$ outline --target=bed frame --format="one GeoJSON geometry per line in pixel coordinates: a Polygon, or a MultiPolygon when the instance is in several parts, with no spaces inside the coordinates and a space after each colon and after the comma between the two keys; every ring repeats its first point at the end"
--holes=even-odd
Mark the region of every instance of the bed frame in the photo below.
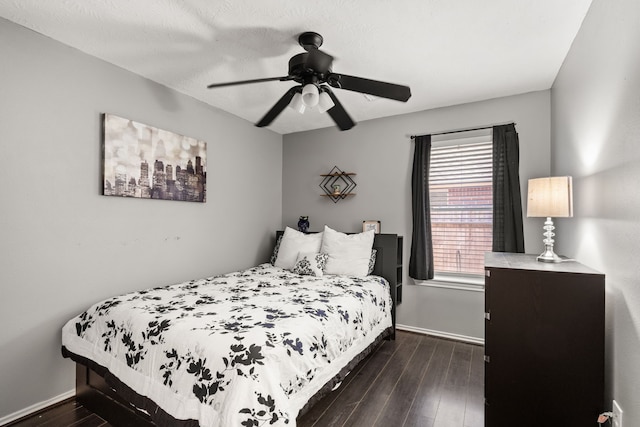
{"type": "MultiPolygon", "coordinates": [[[[198,423],[194,420],[183,421],[174,419],[151,401],[143,396],[139,395],[122,383],[105,369],[89,360],[70,353],[63,348],[63,356],[72,358],[76,363],[76,400],[88,409],[95,413],[114,425],[125,427],[151,427],[155,426],[148,413],[154,412],[154,419],[161,420],[166,420],[168,424],[178,427],[197,427],[198,423]],[[120,392],[114,391],[115,386],[120,392]]],[[[392,327],[388,332],[386,339],[395,339],[396,310],[396,294],[398,259],[398,236],[394,234],[375,234],[373,248],[377,250],[376,261],[373,274],[383,277],[389,282],[392,302],[392,327]]],[[[333,389],[333,384],[328,383],[310,401],[300,413],[305,412],[316,402],[333,389]]],[[[337,376],[344,377],[366,354],[361,354],[337,376]]],[[[375,341],[365,353],[376,347],[379,341],[375,341]]],[[[277,231],[275,242],[284,231],[277,231]]],[[[333,383],[338,383],[342,378],[335,378],[333,383]]],[[[380,340],[386,337],[381,335],[380,340]]]]}

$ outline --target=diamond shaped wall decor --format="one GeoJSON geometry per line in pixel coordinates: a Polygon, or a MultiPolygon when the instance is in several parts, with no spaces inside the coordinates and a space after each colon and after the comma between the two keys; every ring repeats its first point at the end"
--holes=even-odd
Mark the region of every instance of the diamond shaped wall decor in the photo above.
{"type": "Polygon", "coordinates": [[[320,186],[326,194],[321,195],[328,197],[335,203],[349,196],[356,195],[352,191],[357,185],[351,177],[357,174],[342,171],[335,165],[328,174],[322,174],[323,179],[320,186]]]}

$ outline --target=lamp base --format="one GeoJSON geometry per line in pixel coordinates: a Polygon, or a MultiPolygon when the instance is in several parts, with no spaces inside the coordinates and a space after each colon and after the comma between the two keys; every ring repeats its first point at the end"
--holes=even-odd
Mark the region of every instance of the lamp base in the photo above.
{"type": "Polygon", "coordinates": [[[555,263],[559,263],[564,261],[561,257],[554,253],[552,248],[547,248],[543,253],[536,258],[538,262],[555,263]]]}
{"type": "Polygon", "coordinates": [[[555,228],[552,221],[551,217],[547,217],[543,227],[545,231],[544,235],[545,239],[543,240],[544,246],[544,251],[541,255],[537,257],[537,261],[542,262],[553,263],[557,263],[562,262],[562,258],[555,254],[553,250],[554,243],[553,236],[556,234],[552,232],[555,228]]]}

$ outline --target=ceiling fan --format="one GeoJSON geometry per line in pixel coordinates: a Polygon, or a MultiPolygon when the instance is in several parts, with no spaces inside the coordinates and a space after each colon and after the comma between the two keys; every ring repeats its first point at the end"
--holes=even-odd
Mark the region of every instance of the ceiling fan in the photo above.
{"type": "Polygon", "coordinates": [[[334,57],[318,49],[323,44],[323,38],[320,34],[313,32],[304,32],[298,36],[298,42],[307,51],[292,57],[289,61],[289,71],[287,76],[266,78],[214,84],[207,85],[209,89],[227,86],[272,81],[293,81],[299,84],[289,89],[264,116],[255,125],[259,127],[268,126],[288,105],[302,114],[305,109],[317,106],[321,112],[327,112],[341,130],[347,130],[353,127],[355,123],[337,99],[330,87],[337,88],[405,102],[411,97],[410,87],[332,72],[331,68],[334,57]]]}

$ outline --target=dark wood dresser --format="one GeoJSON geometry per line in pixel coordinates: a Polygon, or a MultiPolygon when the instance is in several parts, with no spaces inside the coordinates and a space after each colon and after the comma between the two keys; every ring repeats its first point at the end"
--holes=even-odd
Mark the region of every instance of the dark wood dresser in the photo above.
{"type": "Polygon", "coordinates": [[[597,416],[604,411],[604,350],[605,276],[577,262],[571,261],[556,264],[537,262],[536,255],[504,253],[486,253],[485,258],[485,427],[520,427],[549,425],[567,427],[596,425],[597,416]]]}

